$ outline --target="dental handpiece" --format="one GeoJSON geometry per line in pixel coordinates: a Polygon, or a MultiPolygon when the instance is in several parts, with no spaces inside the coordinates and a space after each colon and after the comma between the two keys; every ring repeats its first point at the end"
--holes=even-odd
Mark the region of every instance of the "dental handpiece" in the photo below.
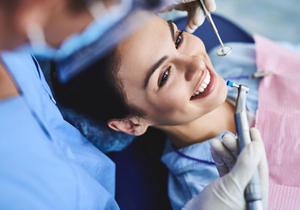
{"type": "MultiPolygon", "coordinates": [[[[227,81],[227,86],[233,87],[238,89],[238,94],[236,103],[235,120],[236,127],[238,139],[239,141],[239,151],[241,152],[244,147],[251,142],[251,140],[249,130],[249,125],[247,117],[246,102],[246,95],[249,90],[250,89],[246,86],[242,85],[238,85],[230,81],[227,81]]],[[[253,177],[252,178],[246,188],[245,193],[245,198],[248,205],[248,209],[251,210],[263,210],[262,199],[262,192],[261,188],[259,175],[258,170],[256,170],[253,177]]]]}
{"type": "Polygon", "coordinates": [[[209,22],[213,29],[213,30],[217,37],[221,45],[221,48],[217,51],[217,55],[222,56],[224,56],[228,54],[232,51],[232,48],[228,46],[224,46],[224,45],[219,34],[217,29],[212,18],[210,13],[207,9],[205,5],[204,0],[199,0],[200,2],[200,4],[204,12],[204,14],[207,18],[209,22]]]}

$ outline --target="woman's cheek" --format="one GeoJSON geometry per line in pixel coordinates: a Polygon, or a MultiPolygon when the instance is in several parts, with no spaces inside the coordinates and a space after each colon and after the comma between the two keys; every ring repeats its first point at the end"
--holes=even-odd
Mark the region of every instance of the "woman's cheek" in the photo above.
{"type": "Polygon", "coordinates": [[[188,101],[187,101],[189,98],[188,93],[185,89],[183,85],[176,85],[178,86],[173,86],[172,90],[171,90],[167,93],[165,98],[162,100],[165,100],[166,104],[168,104],[168,106],[167,106],[169,110],[177,110],[184,106],[188,101]]]}

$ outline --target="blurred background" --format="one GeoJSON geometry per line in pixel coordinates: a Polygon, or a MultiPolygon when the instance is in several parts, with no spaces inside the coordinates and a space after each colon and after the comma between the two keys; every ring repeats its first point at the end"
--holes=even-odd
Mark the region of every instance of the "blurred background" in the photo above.
{"type": "Polygon", "coordinates": [[[216,0],[217,8],[216,13],[221,15],[236,23],[247,31],[252,34],[257,33],[275,41],[287,41],[296,44],[300,44],[300,0],[216,0]]]}
{"type": "MultiPolygon", "coordinates": [[[[215,13],[223,16],[235,23],[251,34],[257,33],[266,37],[274,41],[284,41],[289,42],[295,44],[300,44],[300,0],[216,0],[217,9],[215,13]]],[[[164,17],[174,20],[177,16],[182,16],[186,13],[178,12],[171,12],[164,17]]]]}

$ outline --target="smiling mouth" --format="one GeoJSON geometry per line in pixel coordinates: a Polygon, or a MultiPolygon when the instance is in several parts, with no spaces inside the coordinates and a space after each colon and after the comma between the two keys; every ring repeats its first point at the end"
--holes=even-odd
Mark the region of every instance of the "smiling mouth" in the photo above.
{"type": "Polygon", "coordinates": [[[206,76],[200,87],[195,92],[192,96],[191,99],[192,99],[197,96],[203,93],[209,84],[210,84],[211,78],[210,74],[208,70],[206,70],[206,76]]]}

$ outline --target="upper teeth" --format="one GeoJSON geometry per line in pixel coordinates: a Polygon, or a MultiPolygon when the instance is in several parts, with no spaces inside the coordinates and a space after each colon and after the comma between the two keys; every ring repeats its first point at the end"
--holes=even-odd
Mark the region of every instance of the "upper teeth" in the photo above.
{"type": "Polygon", "coordinates": [[[198,95],[203,92],[204,92],[204,91],[210,82],[210,74],[208,70],[206,70],[207,72],[206,76],[204,80],[199,88],[193,95],[193,97],[198,95]]]}

